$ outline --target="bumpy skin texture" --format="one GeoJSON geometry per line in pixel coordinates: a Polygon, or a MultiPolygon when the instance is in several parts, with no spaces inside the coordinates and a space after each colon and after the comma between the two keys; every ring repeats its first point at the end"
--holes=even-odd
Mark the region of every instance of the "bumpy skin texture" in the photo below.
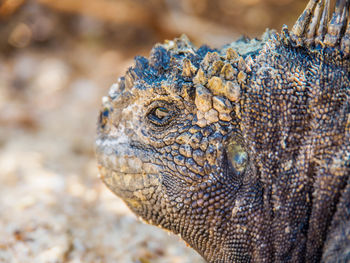
{"type": "MultiPolygon", "coordinates": [[[[111,89],[108,97],[104,98],[98,128],[97,154],[101,176],[108,187],[126,202],[135,213],[147,222],[177,233],[209,262],[346,262],[350,260],[350,68],[347,34],[350,27],[343,26],[339,32],[328,23],[328,31],[322,29],[323,1],[311,1],[291,32],[284,28],[281,34],[266,32],[261,41],[242,39],[215,51],[205,46],[197,49],[184,37],[154,47],[149,58],[135,57],[135,64],[111,89]],[[311,15],[318,16],[317,31],[311,15]],[[321,2],[321,12],[316,12],[321,2]]],[[[349,1],[338,1],[338,11],[348,10],[349,1]]]]}

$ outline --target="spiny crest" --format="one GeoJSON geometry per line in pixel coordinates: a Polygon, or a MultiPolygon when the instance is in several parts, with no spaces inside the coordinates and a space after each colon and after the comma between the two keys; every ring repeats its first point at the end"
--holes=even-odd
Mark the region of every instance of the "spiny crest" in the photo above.
{"type": "MultiPolygon", "coordinates": [[[[134,66],[129,69],[124,78],[121,79],[122,84],[118,84],[125,86],[125,90],[130,90],[131,88],[144,89],[148,87],[164,86],[167,83],[173,83],[169,88],[176,89],[176,94],[181,95],[190,93],[196,94],[200,97],[201,92],[196,92],[196,89],[200,90],[204,88],[214,96],[223,96],[234,102],[238,100],[240,92],[240,86],[244,84],[250,69],[249,63],[253,60],[249,56],[245,59],[238,54],[234,49],[227,47],[220,51],[211,49],[207,46],[203,46],[198,49],[191,44],[185,35],[173,40],[167,41],[163,44],[157,44],[152,50],[149,59],[140,56],[136,57],[134,66]],[[194,90],[191,92],[181,90],[186,86],[194,90]]],[[[204,109],[206,106],[199,105],[203,100],[199,98],[197,107],[204,109]]]]}
{"type": "Polygon", "coordinates": [[[189,41],[186,36],[182,36],[174,40],[167,41],[163,44],[157,44],[151,51],[149,59],[139,56],[135,57],[135,63],[133,67],[129,68],[125,76],[125,83],[127,88],[135,87],[140,89],[144,89],[148,86],[153,86],[165,80],[177,81],[181,80],[186,81],[190,81],[196,72],[202,59],[203,55],[212,50],[206,46],[196,49],[189,41]]]}
{"type": "Polygon", "coordinates": [[[330,0],[310,0],[306,8],[295,24],[291,32],[290,36],[293,41],[296,42],[297,46],[317,46],[334,48],[342,52],[347,56],[350,55],[350,25],[349,12],[350,0],[337,0],[334,11],[331,18],[329,19],[330,0]]]}
{"type": "Polygon", "coordinates": [[[221,120],[227,122],[231,122],[234,115],[238,117],[239,105],[241,91],[244,87],[251,71],[253,60],[249,54],[240,55],[237,51],[241,45],[250,45],[252,50],[251,54],[255,54],[255,42],[261,45],[254,39],[254,43],[240,40],[227,46],[220,50],[214,50],[204,45],[198,49],[191,44],[185,36],[183,36],[174,40],[165,42],[165,44],[157,44],[152,50],[149,59],[140,56],[136,57],[134,66],[129,69],[124,77],[120,78],[116,84],[111,88],[108,101],[104,104],[106,109],[110,108],[109,104],[113,104],[114,109],[125,107],[130,99],[134,95],[133,89],[139,91],[151,89],[158,94],[170,94],[170,96],[179,96],[186,101],[190,101],[196,105],[197,125],[201,128],[221,120]]]}

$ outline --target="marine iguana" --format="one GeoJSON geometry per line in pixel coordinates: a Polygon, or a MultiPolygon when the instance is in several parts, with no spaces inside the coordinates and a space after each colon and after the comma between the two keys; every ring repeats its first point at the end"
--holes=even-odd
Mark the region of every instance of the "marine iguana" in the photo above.
{"type": "Polygon", "coordinates": [[[350,41],[349,0],[338,0],[330,18],[330,0],[311,0],[290,32],[285,25],[281,32],[267,31],[260,40],[243,38],[219,49],[212,49],[206,46],[196,48],[185,36],[154,46],[149,58],[136,57],[134,65],[111,88],[108,96],[104,98],[98,126],[97,153],[100,173],[106,185],[128,205],[133,212],[147,222],[177,234],[209,262],[350,262],[350,41]]]}

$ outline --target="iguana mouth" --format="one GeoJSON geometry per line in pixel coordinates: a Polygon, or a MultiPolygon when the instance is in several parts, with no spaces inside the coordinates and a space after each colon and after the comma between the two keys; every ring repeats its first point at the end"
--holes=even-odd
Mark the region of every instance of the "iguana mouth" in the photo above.
{"type": "Polygon", "coordinates": [[[139,173],[128,173],[124,172],[116,171],[107,167],[100,166],[99,169],[101,175],[101,179],[107,184],[109,184],[111,180],[112,181],[114,186],[116,185],[120,186],[117,188],[125,188],[125,190],[138,189],[144,188],[145,184],[140,185],[137,180],[145,182],[152,177],[152,178],[157,177],[158,177],[158,174],[154,173],[145,173],[147,172],[139,173]]]}
{"type": "Polygon", "coordinates": [[[129,175],[136,176],[153,175],[157,175],[158,173],[157,165],[155,165],[150,163],[146,163],[142,165],[142,171],[140,172],[135,172],[131,170],[117,170],[112,168],[107,165],[108,166],[99,165],[98,167],[100,171],[101,179],[105,179],[112,176],[125,176],[129,175]]]}
{"type": "Polygon", "coordinates": [[[155,160],[155,153],[149,149],[143,148],[140,144],[135,142],[129,143],[128,141],[124,142],[119,142],[118,138],[101,137],[97,139],[97,145],[96,150],[97,158],[99,165],[107,168],[112,170],[117,173],[124,174],[154,174],[158,173],[159,167],[158,165],[154,164],[155,160]]]}
{"type": "Polygon", "coordinates": [[[142,174],[157,174],[159,170],[159,166],[149,162],[144,162],[139,158],[135,156],[120,156],[113,154],[109,155],[101,156],[98,160],[100,166],[105,168],[113,172],[121,175],[124,174],[131,174],[135,175],[142,174]]]}

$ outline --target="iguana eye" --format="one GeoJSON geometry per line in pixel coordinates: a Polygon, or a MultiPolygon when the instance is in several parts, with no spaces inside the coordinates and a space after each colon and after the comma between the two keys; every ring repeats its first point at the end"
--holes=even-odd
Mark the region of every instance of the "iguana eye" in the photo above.
{"type": "Polygon", "coordinates": [[[169,110],[167,108],[163,107],[159,107],[154,110],[154,114],[158,119],[162,119],[168,116],[169,112],[169,110]]]}
{"type": "Polygon", "coordinates": [[[229,161],[233,167],[233,168],[239,172],[243,172],[248,162],[248,155],[244,148],[243,149],[242,145],[235,143],[229,143],[227,147],[227,156],[229,161]]]}
{"type": "Polygon", "coordinates": [[[168,108],[164,106],[158,106],[151,109],[147,116],[150,122],[155,125],[159,126],[163,126],[169,123],[171,120],[173,116],[173,111],[168,108]]]}

